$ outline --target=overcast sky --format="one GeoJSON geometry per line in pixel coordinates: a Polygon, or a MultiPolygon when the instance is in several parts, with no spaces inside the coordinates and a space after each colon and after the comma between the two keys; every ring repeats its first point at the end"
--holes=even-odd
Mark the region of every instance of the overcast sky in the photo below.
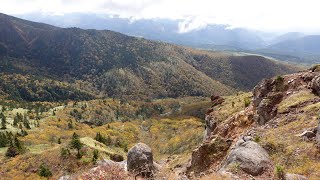
{"type": "Polygon", "coordinates": [[[320,4],[319,0],[0,0],[0,12],[8,14],[21,14],[37,12],[60,15],[67,13],[78,12],[86,13],[115,14],[124,17],[128,17],[137,19],[142,18],[158,18],[185,19],[189,24],[190,29],[201,27],[211,23],[220,24],[228,24],[232,27],[242,27],[266,31],[283,32],[293,31],[308,32],[320,32],[320,4]]]}

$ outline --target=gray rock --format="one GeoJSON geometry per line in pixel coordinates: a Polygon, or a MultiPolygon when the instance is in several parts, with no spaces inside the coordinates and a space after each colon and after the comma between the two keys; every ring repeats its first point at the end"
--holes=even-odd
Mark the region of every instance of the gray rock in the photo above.
{"type": "Polygon", "coordinates": [[[62,176],[58,179],[61,180],[71,180],[71,176],[69,175],[64,175],[66,176],[62,176]]]}
{"type": "Polygon", "coordinates": [[[146,145],[147,144],[142,143],[138,143],[128,151],[127,160],[127,167],[128,171],[132,172],[145,176],[152,176],[154,169],[155,169],[153,163],[153,154],[151,148],[146,145]]]}
{"type": "Polygon", "coordinates": [[[265,79],[261,81],[258,85],[254,87],[253,92],[253,103],[256,108],[260,103],[264,97],[266,97],[269,92],[272,91],[272,87],[273,83],[272,79],[265,79]]]}
{"type": "Polygon", "coordinates": [[[282,99],[283,96],[282,93],[270,93],[267,97],[263,99],[257,107],[257,112],[259,116],[258,119],[258,123],[261,125],[263,125],[268,121],[277,115],[277,109],[276,105],[280,103],[282,99]]]}
{"type": "Polygon", "coordinates": [[[222,168],[223,169],[227,169],[232,165],[236,164],[245,172],[249,174],[254,176],[262,174],[267,170],[272,170],[272,163],[268,154],[260,145],[252,141],[245,141],[242,137],[235,145],[230,152],[222,168]]]}
{"type": "Polygon", "coordinates": [[[209,140],[210,140],[210,138],[212,134],[212,132],[216,129],[217,125],[217,122],[215,118],[212,114],[207,114],[205,117],[205,128],[204,141],[209,140]]]}
{"type": "Polygon", "coordinates": [[[311,87],[314,92],[319,95],[320,95],[320,76],[316,76],[312,79],[311,83],[311,87]]]}
{"type": "Polygon", "coordinates": [[[291,174],[287,173],[285,176],[285,180],[307,180],[307,177],[301,175],[295,174],[291,174]]]}
{"type": "Polygon", "coordinates": [[[295,136],[300,137],[301,137],[305,139],[310,139],[316,136],[316,135],[313,131],[309,131],[307,130],[302,133],[295,136]]]}

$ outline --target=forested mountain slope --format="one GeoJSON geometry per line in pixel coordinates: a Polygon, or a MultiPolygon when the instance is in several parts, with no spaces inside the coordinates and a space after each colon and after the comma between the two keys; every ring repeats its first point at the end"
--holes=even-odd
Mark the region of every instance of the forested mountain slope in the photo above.
{"type": "Polygon", "coordinates": [[[236,90],[247,90],[253,87],[255,83],[263,78],[296,71],[297,68],[277,63],[258,56],[233,56],[229,54],[214,52],[209,52],[133,37],[110,31],[86,30],[75,28],[60,28],[38,23],[27,21],[2,14],[0,14],[0,67],[2,73],[15,73],[33,75],[68,83],[75,88],[78,88],[101,97],[156,98],[186,96],[207,96],[213,93],[229,94],[236,90]]]}

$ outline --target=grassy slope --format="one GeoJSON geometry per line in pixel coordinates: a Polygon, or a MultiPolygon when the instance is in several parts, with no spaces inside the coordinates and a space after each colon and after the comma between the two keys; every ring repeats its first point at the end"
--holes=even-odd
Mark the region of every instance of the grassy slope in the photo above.
{"type": "Polygon", "coordinates": [[[317,179],[320,175],[319,169],[320,165],[320,161],[319,153],[313,142],[304,141],[295,135],[300,134],[309,128],[317,127],[318,123],[318,113],[320,110],[320,103],[311,104],[293,109],[291,107],[316,98],[316,96],[309,91],[302,91],[288,97],[279,104],[279,113],[288,111],[290,108],[291,113],[279,117],[278,121],[280,122],[278,128],[262,129],[258,129],[258,134],[261,138],[260,143],[269,149],[269,154],[276,165],[283,166],[286,172],[305,175],[311,179],[317,179]]]}

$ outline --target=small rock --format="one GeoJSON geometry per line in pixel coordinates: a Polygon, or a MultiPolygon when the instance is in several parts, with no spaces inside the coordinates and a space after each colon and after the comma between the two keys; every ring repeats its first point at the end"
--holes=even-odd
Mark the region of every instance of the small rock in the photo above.
{"type": "Polygon", "coordinates": [[[306,130],[308,131],[304,131],[304,132],[295,136],[300,137],[302,137],[308,139],[310,139],[316,136],[316,134],[314,132],[310,131],[306,130]]]}
{"type": "Polygon", "coordinates": [[[291,174],[287,173],[285,176],[285,180],[307,180],[307,177],[301,175],[295,174],[291,174]]]}
{"type": "Polygon", "coordinates": [[[66,176],[62,176],[58,179],[61,180],[70,180],[71,178],[71,176],[67,175],[66,176]]]}

